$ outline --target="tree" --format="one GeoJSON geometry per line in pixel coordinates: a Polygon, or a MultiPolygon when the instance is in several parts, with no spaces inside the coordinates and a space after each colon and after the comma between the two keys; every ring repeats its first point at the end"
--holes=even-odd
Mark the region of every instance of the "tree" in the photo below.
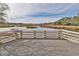
{"type": "Polygon", "coordinates": [[[9,10],[9,6],[8,5],[4,3],[0,3],[0,22],[5,22],[6,21],[5,17],[7,17],[7,15],[6,11],[9,10]]]}
{"type": "Polygon", "coordinates": [[[64,25],[72,25],[72,23],[67,23],[64,25]]]}
{"type": "Polygon", "coordinates": [[[62,22],[60,21],[56,23],[58,24],[56,25],[62,25],[62,22]]]}

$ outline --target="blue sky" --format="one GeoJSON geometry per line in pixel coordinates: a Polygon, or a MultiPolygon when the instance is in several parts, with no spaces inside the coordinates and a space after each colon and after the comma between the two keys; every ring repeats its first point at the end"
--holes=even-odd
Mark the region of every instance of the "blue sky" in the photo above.
{"type": "Polygon", "coordinates": [[[8,3],[8,4],[10,8],[8,20],[10,22],[15,22],[30,23],[42,23],[53,22],[60,19],[60,18],[65,17],[71,17],[78,14],[76,13],[79,13],[79,4],[75,3],[8,3]]]}

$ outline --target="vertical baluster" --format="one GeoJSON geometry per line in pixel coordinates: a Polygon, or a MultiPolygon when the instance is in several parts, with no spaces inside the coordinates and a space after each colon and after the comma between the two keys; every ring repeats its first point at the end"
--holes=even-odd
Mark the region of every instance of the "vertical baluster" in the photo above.
{"type": "Polygon", "coordinates": [[[23,38],[23,31],[21,29],[20,34],[22,40],[23,38]]]}
{"type": "Polygon", "coordinates": [[[18,34],[17,33],[19,32],[15,31],[15,36],[17,40],[18,38],[18,34]]]}
{"type": "Polygon", "coordinates": [[[34,39],[36,39],[36,31],[34,31],[34,39]]]}
{"type": "Polygon", "coordinates": [[[46,40],[46,29],[44,32],[44,37],[46,40]]]}
{"type": "Polygon", "coordinates": [[[60,40],[61,36],[61,31],[58,31],[58,37],[60,40]]]}

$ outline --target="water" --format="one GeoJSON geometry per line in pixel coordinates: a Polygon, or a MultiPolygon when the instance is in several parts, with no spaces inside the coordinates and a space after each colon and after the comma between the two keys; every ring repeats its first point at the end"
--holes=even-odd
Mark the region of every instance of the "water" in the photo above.
{"type": "Polygon", "coordinates": [[[29,29],[25,27],[10,27],[8,28],[0,28],[0,32],[4,32],[9,31],[13,29],[20,30],[50,30],[55,31],[56,29],[47,28],[41,27],[33,28],[29,29]]]}
{"type": "Polygon", "coordinates": [[[55,30],[57,29],[53,29],[44,27],[37,26],[39,27],[32,29],[35,30],[55,30]]]}

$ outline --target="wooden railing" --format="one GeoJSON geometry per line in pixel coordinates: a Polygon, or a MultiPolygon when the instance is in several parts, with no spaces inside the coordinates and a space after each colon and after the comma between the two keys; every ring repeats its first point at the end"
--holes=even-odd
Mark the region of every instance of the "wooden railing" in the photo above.
{"type": "Polygon", "coordinates": [[[8,31],[6,32],[4,32],[0,33],[0,43],[3,43],[11,41],[16,39],[16,32],[8,31]]]}
{"type": "Polygon", "coordinates": [[[26,31],[20,30],[16,31],[10,31],[2,33],[0,33],[0,43],[3,43],[11,41],[17,39],[25,39],[23,38],[28,39],[28,38],[33,39],[38,39],[38,38],[42,39],[40,38],[45,39],[53,39],[51,40],[56,39],[64,39],[77,43],[79,43],[79,32],[76,32],[64,30],[52,31],[50,31],[46,30],[48,31],[44,30],[39,31],[41,30],[33,30],[29,31],[29,30],[26,31]]]}
{"type": "Polygon", "coordinates": [[[73,42],[78,43],[79,43],[79,32],[75,32],[66,30],[62,30],[61,33],[61,38],[66,39],[73,42]]]}
{"type": "Polygon", "coordinates": [[[31,30],[25,31],[20,30],[18,31],[17,32],[17,38],[22,39],[26,38],[25,39],[31,38],[32,39],[36,39],[41,38],[39,39],[43,38],[46,39],[59,38],[59,32],[57,31],[52,31],[40,30],[33,30],[29,31],[31,30]]]}

